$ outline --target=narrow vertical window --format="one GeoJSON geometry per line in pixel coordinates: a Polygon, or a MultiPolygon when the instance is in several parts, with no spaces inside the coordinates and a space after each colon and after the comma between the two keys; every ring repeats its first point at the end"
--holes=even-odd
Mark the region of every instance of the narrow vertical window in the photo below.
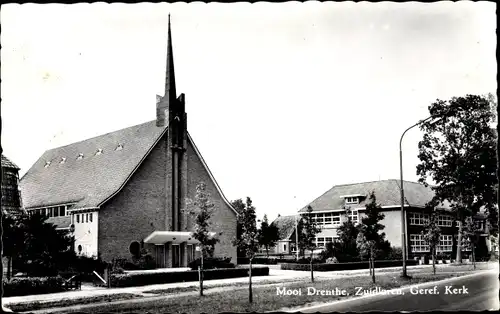
{"type": "Polygon", "coordinates": [[[80,222],[80,218],[79,220],[80,216],[79,214],[76,214],[76,222],[79,223],[80,222]]]}
{"type": "Polygon", "coordinates": [[[93,220],[93,213],[90,213],[89,216],[90,222],[94,221],[93,220]]]}

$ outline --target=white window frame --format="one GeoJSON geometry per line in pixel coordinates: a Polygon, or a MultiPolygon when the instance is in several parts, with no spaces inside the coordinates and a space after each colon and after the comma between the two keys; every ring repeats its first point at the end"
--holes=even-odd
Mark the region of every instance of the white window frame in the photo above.
{"type": "Polygon", "coordinates": [[[326,244],[332,242],[334,242],[335,238],[336,237],[316,237],[315,241],[317,249],[318,248],[326,248],[326,244]]]}
{"type": "Polygon", "coordinates": [[[345,204],[358,204],[359,202],[359,198],[357,197],[346,197],[345,200],[345,204]]]}
{"type": "Polygon", "coordinates": [[[411,252],[414,253],[426,252],[430,252],[430,249],[423,236],[424,235],[418,234],[410,234],[410,242],[411,252]]]}
{"type": "Polygon", "coordinates": [[[422,226],[426,224],[426,223],[429,219],[429,214],[421,213],[410,213],[410,225],[418,225],[422,226]]]}
{"type": "Polygon", "coordinates": [[[341,224],[341,217],[340,212],[328,212],[324,213],[312,213],[311,215],[312,221],[314,221],[318,227],[333,227],[341,224]]]}
{"type": "Polygon", "coordinates": [[[349,216],[350,217],[352,222],[355,224],[359,223],[359,211],[357,210],[351,210],[349,216]]]}
{"type": "Polygon", "coordinates": [[[436,249],[437,252],[451,252],[453,248],[453,236],[451,235],[441,235],[440,237],[439,244],[436,249]]]}
{"type": "Polygon", "coordinates": [[[453,225],[453,217],[449,215],[438,215],[438,223],[437,221],[438,226],[443,227],[452,227],[453,225]]]}

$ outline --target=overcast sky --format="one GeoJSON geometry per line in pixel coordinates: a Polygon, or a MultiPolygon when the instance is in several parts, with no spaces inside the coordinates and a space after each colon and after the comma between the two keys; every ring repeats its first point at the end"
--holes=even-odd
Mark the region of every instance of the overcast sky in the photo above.
{"type": "MultiPolygon", "coordinates": [[[[4,154],[21,167],[22,176],[45,150],[155,119],[155,95],[164,93],[168,12],[171,18],[177,93],[185,93],[189,131],[229,201],[251,196],[260,218],[266,212],[271,220],[278,215],[292,214],[336,184],[341,184],[399,178],[399,137],[407,127],[428,116],[427,106],[435,100],[470,94],[496,93],[496,7],[494,2],[382,3],[290,3],[187,4],[90,4],[60,5],[10,4],[1,6],[1,50],[2,143],[4,154]]],[[[407,180],[416,181],[417,144],[422,134],[415,128],[404,137],[404,173],[407,180]]]]}

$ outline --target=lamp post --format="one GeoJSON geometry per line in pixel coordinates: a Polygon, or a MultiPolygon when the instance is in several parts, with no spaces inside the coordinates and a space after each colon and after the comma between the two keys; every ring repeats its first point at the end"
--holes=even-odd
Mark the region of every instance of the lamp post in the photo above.
{"type": "Polygon", "coordinates": [[[296,244],[296,259],[298,262],[299,258],[299,243],[298,226],[298,222],[300,218],[300,213],[298,219],[296,216],[295,220],[295,224],[296,244]]]}
{"type": "Polygon", "coordinates": [[[406,278],[411,277],[407,275],[406,260],[407,256],[406,235],[406,223],[404,211],[404,187],[403,174],[402,151],[402,142],[403,138],[407,131],[408,131],[416,126],[420,125],[424,123],[433,118],[439,118],[438,120],[434,121],[434,123],[442,119],[444,117],[441,115],[436,116],[432,115],[427,118],[423,120],[421,120],[415,124],[406,129],[401,136],[399,145],[400,161],[400,183],[401,205],[401,232],[402,250],[402,254],[403,268],[401,277],[406,278]]]}

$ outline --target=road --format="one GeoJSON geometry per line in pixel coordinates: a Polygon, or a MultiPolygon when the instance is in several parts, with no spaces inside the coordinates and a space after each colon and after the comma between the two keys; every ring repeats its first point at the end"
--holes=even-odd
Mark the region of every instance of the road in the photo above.
{"type": "Polygon", "coordinates": [[[498,271],[488,271],[462,277],[447,279],[439,282],[431,283],[427,283],[416,286],[400,289],[401,294],[397,295],[391,294],[385,294],[373,295],[368,294],[343,301],[293,310],[292,312],[299,311],[303,313],[328,312],[351,312],[374,311],[455,311],[461,310],[470,311],[499,310],[499,286],[498,271]]]}

